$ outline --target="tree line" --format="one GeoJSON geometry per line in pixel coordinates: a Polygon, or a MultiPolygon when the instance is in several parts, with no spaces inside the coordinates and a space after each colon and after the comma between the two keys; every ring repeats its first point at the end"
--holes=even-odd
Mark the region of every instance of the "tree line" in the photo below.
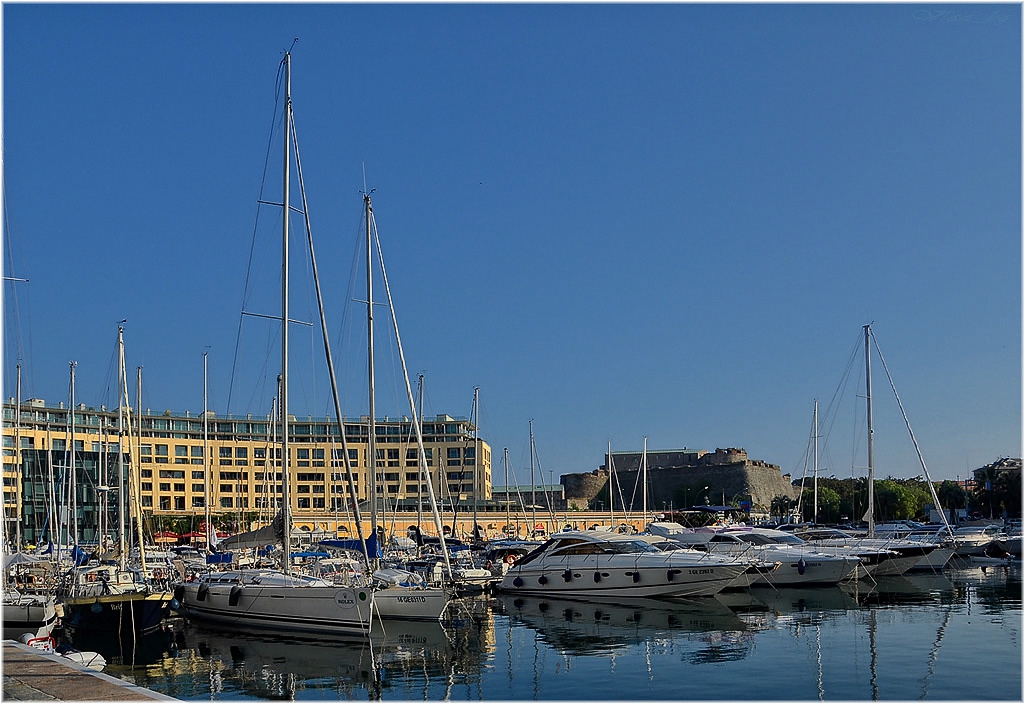
{"type": "MultiPolygon", "coordinates": [[[[824,523],[845,523],[861,521],[867,512],[868,500],[868,478],[819,478],[818,483],[818,516],[814,516],[815,508],[814,489],[807,479],[799,501],[785,496],[778,496],[772,500],[770,511],[774,519],[782,521],[799,507],[801,521],[824,523]]],[[[1021,472],[1000,472],[988,483],[967,491],[958,482],[947,480],[934,484],[942,508],[950,521],[952,510],[965,509],[969,519],[982,518],[998,520],[1006,518],[1020,518],[1022,510],[1021,472]]],[[[921,476],[909,479],[889,477],[875,480],[874,493],[874,521],[881,522],[908,519],[926,522],[930,519],[926,509],[935,503],[925,480],[921,476]]]]}

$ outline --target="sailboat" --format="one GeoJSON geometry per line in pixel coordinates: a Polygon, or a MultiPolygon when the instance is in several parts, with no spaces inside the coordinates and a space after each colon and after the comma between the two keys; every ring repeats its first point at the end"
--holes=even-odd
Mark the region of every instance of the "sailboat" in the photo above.
{"type": "MultiPolygon", "coordinates": [[[[448,586],[426,586],[399,571],[378,569],[376,554],[372,557],[365,551],[364,556],[376,579],[388,584],[375,590],[375,604],[381,618],[415,620],[439,620],[453,595],[453,589],[448,586]]],[[[370,194],[364,193],[364,216],[366,227],[366,248],[368,360],[368,472],[371,515],[371,533],[373,538],[378,537],[377,513],[380,504],[377,496],[376,437],[375,349],[374,344],[373,256],[376,231],[370,194]]],[[[426,451],[423,443],[422,428],[416,409],[407,371],[389,286],[378,241],[377,250],[395,337],[416,438],[419,469],[428,489],[428,496],[439,537],[440,551],[445,574],[451,583],[453,572],[445,542],[441,518],[426,462],[426,451]]],[[[337,400],[337,389],[332,376],[332,386],[337,400]]],[[[341,419],[340,407],[336,407],[336,412],[341,419]]],[[[328,364],[333,367],[329,357],[328,364]]]]}
{"type": "Polygon", "coordinates": [[[199,620],[246,629],[329,634],[337,636],[368,636],[374,607],[374,590],[367,586],[342,585],[317,577],[295,573],[290,568],[291,532],[291,507],[289,495],[289,468],[288,359],[288,299],[289,194],[291,139],[294,129],[290,85],[291,53],[286,52],[280,65],[284,73],[284,136],[282,264],[281,369],[279,412],[281,426],[282,486],[282,527],[280,533],[283,551],[281,569],[240,569],[206,573],[177,587],[176,593],[189,616],[199,620]]]}
{"type": "Polygon", "coordinates": [[[118,551],[116,561],[91,560],[71,568],[65,575],[56,595],[63,605],[65,627],[73,632],[112,633],[127,636],[146,634],[159,628],[163,619],[169,614],[173,596],[170,592],[154,588],[146,578],[144,556],[142,567],[128,565],[127,512],[124,457],[126,452],[122,440],[130,435],[125,431],[124,410],[128,405],[125,378],[123,325],[118,326],[119,393],[118,434],[118,551]]]}
{"type": "MultiPolygon", "coordinates": [[[[897,554],[882,562],[873,572],[873,576],[899,575],[910,570],[919,564],[933,565],[929,556],[941,548],[939,543],[926,540],[907,540],[890,537],[877,537],[876,532],[874,496],[875,472],[872,380],[871,367],[871,350],[873,337],[871,324],[863,325],[865,366],[868,476],[868,493],[867,508],[862,520],[867,522],[866,537],[854,536],[837,529],[816,527],[802,528],[794,532],[819,549],[854,546],[888,550],[897,554]]],[[[940,505],[934,486],[902,404],[890,377],[890,383],[916,451],[936,506],[940,505]]],[[[880,352],[880,359],[889,379],[889,374],[880,352]]],[[[943,550],[947,558],[952,554],[943,550]]],[[[946,526],[946,517],[941,513],[946,526]]]]}

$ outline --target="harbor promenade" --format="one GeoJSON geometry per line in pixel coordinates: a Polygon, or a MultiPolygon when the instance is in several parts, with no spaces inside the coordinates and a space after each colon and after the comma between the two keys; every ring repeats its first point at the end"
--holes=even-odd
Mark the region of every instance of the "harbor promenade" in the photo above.
{"type": "Polygon", "coordinates": [[[171,697],[151,691],[103,673],[81,667],[59,655],[44,652],[14,641],[4,640],[3,645],[3,681],[2,700],[10,701],[178,701],[171,697]]]}

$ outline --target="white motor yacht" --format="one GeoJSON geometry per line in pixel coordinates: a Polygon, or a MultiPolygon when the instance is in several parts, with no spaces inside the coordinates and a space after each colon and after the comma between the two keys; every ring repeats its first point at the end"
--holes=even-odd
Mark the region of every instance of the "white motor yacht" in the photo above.
{"type": "Polygon", "coordinates": [[[634,597],[672,597],[713,596],[749,569],[750,561],[684,549],[664,551],[637,537],[601,531],[567,531],[556,534],[538,548],[524,556],[508,568],[499,586],[501,592],[572,597],[620,595],[634,597]]]}
{"type": "Polygon", "coordinates": [[[832,548],[863,548],[887,550],[897,554],[882,562],[872,571],[873,576],[888,576],[904,574],[932,552],[939,548],[938,543],[915,541],[893,538],[872,538],[855,536],[838,529],[819,526],[808,526],[795,529],[795,535],[805,540],[816,549],[832,548]]]}
{"type": "Polygon", "coordinates": [[[680,545],[716,554],[776,563],[777,567],[770,572],[761,574],[753,581],[752,586],[765,585],[782,586],[809,585],[833,585],[855,577],[861,560],[858,556],[849,554],[827,554],[788,539],[791,535],[776,530],[746,526],[688,529],[678,524],[661,522],[649,524],[648,529],[651,533],[664,536],[680,545]]]}

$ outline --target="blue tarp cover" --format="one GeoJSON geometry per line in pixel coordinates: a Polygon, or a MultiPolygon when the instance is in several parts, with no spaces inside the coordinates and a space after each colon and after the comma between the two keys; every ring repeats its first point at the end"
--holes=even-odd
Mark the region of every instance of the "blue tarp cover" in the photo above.
{"type": "MultiPolygon", "coordinates": [[[[363,553],[363,548],[360,539],[350,539],[346,540],[338,539],[328,539],[319,541],[318,545],[329,547],[354,550],[363,553]]],[[[367,554],[372,558],[382,558],[383,554],[376,535],[371,535],[366,538],[367,550],[367,554]]]]}
{"type": "Polygon", "coordinates": [[[228,564],[232,562],[233,556],[233,552],[228,552],[226,553],[214,553],[206,556],[206,564],[228,564]]]}

